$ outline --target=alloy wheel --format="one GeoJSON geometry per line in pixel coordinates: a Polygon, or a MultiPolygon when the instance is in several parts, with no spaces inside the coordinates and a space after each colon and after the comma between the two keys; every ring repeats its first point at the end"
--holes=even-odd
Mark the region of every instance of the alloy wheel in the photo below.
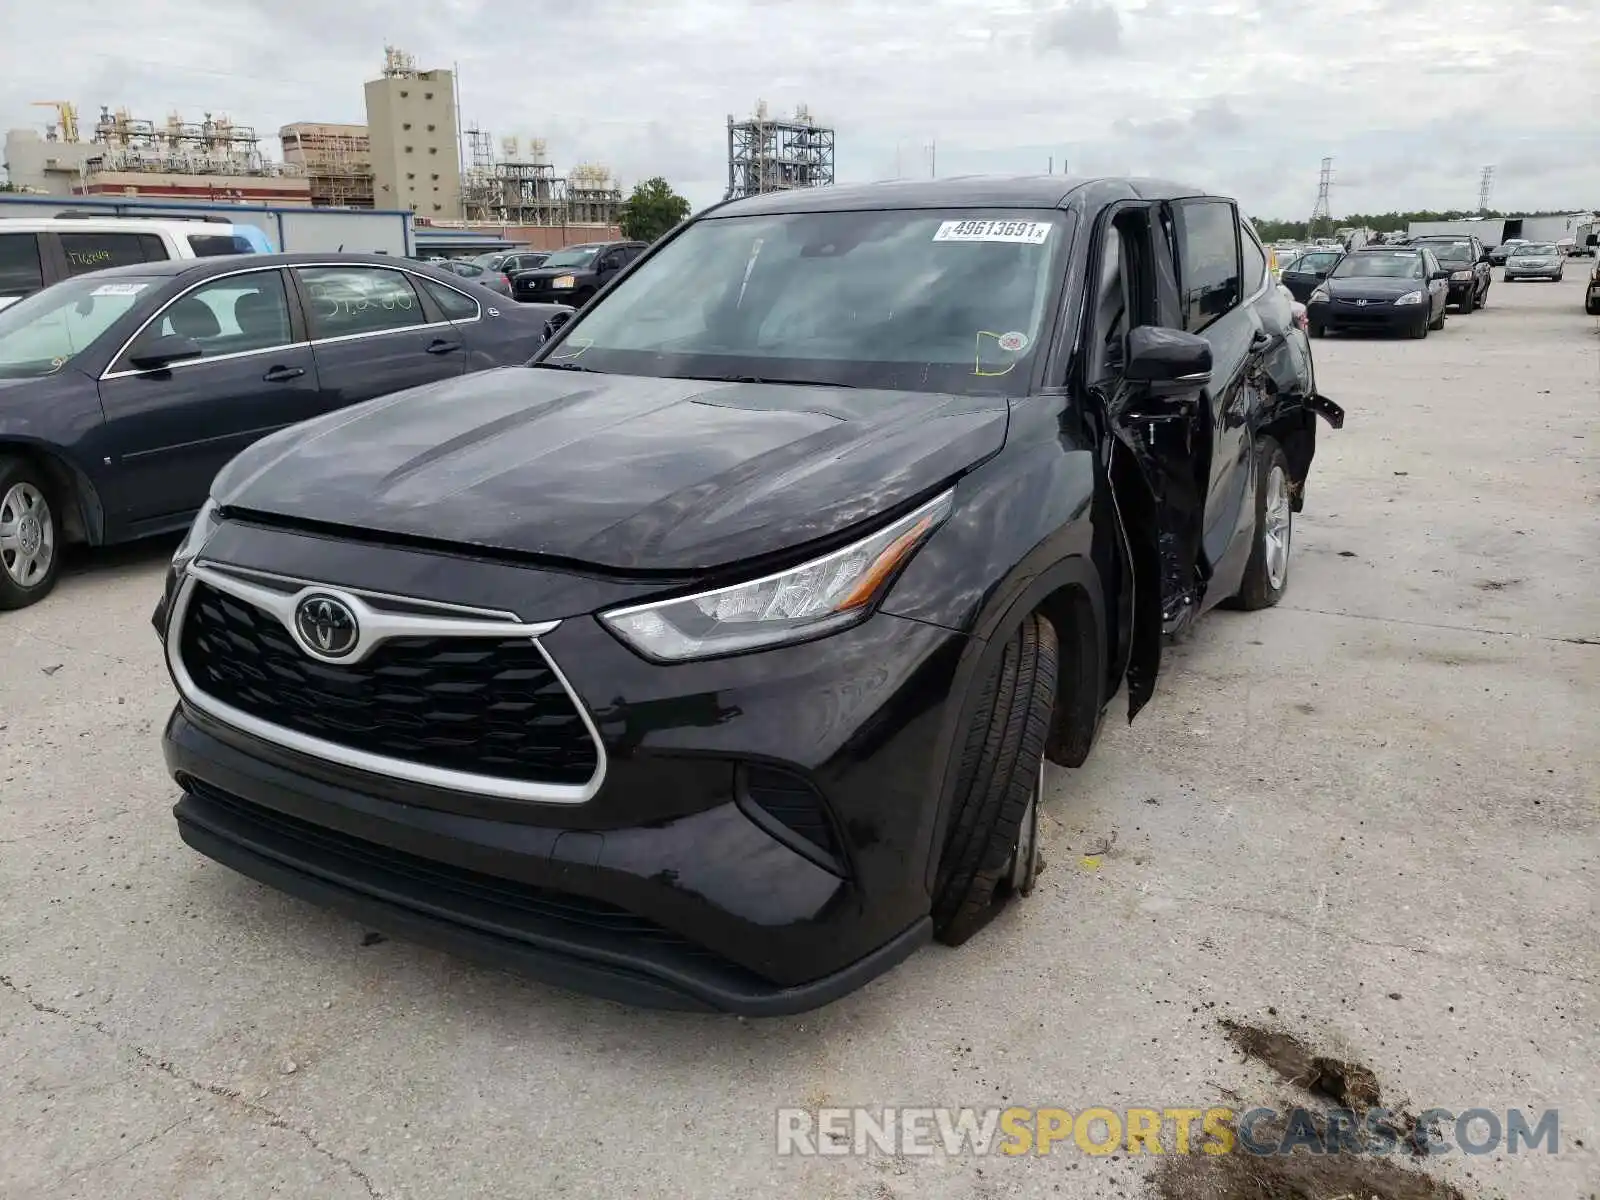
{"type": "Polygon", "coordinates": [[[1273,465],[1267,479],[1263,521],[1264,556],[1268,583],[1275,592],[1284,586],[1288,565],[1292,527],[1292,517],[1289,492],[1286,476],[1281,466],[1273,465]]]}
{"type": "Polygon", "coordinates": [[[1027,895],[1032,889],[1037,873],[1038,851],[1037,843],[1038,811],[1044,788],[1044,760],[1041,756],[1033,792],[1020,824],[1017,846],[1013,854],[1009,875],[1010,888],[1015,895],[1027,895]]]}

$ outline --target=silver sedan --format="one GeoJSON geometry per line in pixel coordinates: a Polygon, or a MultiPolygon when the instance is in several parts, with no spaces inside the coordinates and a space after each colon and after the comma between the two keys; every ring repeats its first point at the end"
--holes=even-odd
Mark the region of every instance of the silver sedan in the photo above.
{"type": "Polygon", "coordinates": [[[1551,243],[1526,243],[1515,248],[1507,258],[1504,269],[1504,280],[1509,281],[1532,278],[1539,278],[1560,281],[1565,258],[1559,247],[1551,243]]]}

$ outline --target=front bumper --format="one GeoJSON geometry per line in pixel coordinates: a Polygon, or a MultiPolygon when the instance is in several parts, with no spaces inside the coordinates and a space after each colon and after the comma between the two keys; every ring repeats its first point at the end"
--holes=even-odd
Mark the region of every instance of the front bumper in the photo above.
{"type": "Polygon", "coordinates": [[[1478,288],[1478,280],[1474,278],[1469,280],[1451,280],[1448,285],[1447,298],[1447,304],[1458,306],[1462,305],[1470,298],[1474,298],[1478,288]]]}
{"type": "Polygon", "coordinates": [[[814,643],[697,664],[661,668],[641,661],[589,618],[570,618],[538,640],[566,673],[603,746],[605,768],[599,790],[583,803],[544,804],[452,791],[307,754],[218,720],[204,696],[181,699],[164,732],[165,761],[184,793],[174,810],[182,837],[193,848],[251,877],[391,932],[574,989],[639,1004],[770,1016],[805,1011],[842,996],[902,960],[931,937],[927,869],[946,754],[938,736],[967,638],[929,625],[880,613],[859,626],[814,643]]]}
{"type": "Polygon", "coordinates": [[[1521,278],[1533,278],[1550,279],[1562,271],[1563,263],[1559,260],[1538,266],[1519,266],[1508,263],[1503,274],[1506,279],[1521,278]]]}
{"type": "Polygon", "coordinates": [[[1307,304],[1308,320],[1329,330],[1352,329],[1397,332],[1413,329],[1420,321],[1426,320],[1428,304],[1421,304],[1400,306],[1388,301],[1370,301],[1365,305],[1343,299],[1307,304]]]}

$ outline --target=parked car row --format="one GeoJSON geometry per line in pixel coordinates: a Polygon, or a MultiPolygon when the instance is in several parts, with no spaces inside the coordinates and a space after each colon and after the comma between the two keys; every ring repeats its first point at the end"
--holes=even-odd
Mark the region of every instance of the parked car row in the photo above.
{"type": "Polygon", "coordinates": [[[218,469],[255,440],[295,423],[398,391],[530,359],[568,306],[520,306],[447,270],[375,255],[251,255],[246,257],[161,259],[92,272],[57,283],[0,310],[0,609],[15,609],[43,599],[57,579],[64,543],[107,544],[188,527],[218,469]]]}

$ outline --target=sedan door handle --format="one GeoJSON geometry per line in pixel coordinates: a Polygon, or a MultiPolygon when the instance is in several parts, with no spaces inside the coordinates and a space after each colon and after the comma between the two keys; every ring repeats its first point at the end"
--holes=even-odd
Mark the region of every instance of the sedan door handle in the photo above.
{"type": "Polygon", "coordinates": [[[263,380],[267,382],[285,382],[302,376],[306,373],[304,369],[281,366],[274,366],[263,375],[263,380]]]}
{"type": "Polygon", "coordinates": [[[451,341],[443,339],[435,339],[427,348],[427,352],[431,354],[444,354],[461,348],[462,343],[458,341],[451,341]]]}

